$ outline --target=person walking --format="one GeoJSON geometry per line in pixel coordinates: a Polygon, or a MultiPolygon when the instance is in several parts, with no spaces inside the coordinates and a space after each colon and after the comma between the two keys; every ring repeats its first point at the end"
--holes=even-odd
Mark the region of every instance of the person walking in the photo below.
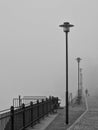
{"type": "Polygon", "coordinates": [[[85,90],[86,98],[89,94],[88,93],[88,89],[85,90]]]}

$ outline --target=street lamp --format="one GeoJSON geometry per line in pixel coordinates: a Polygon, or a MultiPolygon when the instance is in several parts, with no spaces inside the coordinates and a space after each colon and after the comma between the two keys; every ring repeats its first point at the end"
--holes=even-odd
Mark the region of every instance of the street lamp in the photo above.
{"type": "Polygon", "coordinates": [[[59,27],[63,27],[63,31],[65,32],[66,40],[66,110],[65,108],[66,112],[66,124],[70,123],[69,122],[69,110],[68,97],[68,32],[70,31],[70,27],[73,27],[75,25],[72,25],[68,22],[64,22],[64,24],[63,25],[59,25],[59,27]]]}
{"type": "Polygon", "coordinates": [[[77,58],[76,59],[78,63],[78,103],[80,103],[79,100],[79,95],[80,97],[79,93],[79,89],[80,77],[80,61],[83,60],[79,57],[77,58]]]}

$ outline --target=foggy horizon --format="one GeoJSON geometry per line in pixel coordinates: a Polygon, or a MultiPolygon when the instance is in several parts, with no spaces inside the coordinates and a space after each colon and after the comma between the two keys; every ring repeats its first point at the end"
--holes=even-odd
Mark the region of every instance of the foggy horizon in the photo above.
{"type": "Polygon", "coordinates": [[[83,68],[83,87],[84,91],[87,88],[92,95],[98,94],[98,79],[97,81],[98,73],[98,38],[97,34],[98,30],[97,26],[98,20],[98,1],[96,0],[81,0],[68,1],[62,0],[63,1],[51,0],[47,1],[43,0],[42,1],[34,0],[25,1],[27,0],[18,1],[6,0],[4,1],[0,0],[0,90],[0,110],[8,108],[12,105],[12,99],[19,95],[24,96],[55,96],[59,97],[62,101],[62,105],[64,105],[65,99],[66,80],[65,63],[65,35],[62,28],[58,27],[65,22],[69,22],[75,26],[71,28],[68,35],[69,67],[69,92],[72,92],[74,97],[76,95],[78,87],[77,82],[77,75],[78,71],[76,58],[81,57],[80,67],[83,68]]]}

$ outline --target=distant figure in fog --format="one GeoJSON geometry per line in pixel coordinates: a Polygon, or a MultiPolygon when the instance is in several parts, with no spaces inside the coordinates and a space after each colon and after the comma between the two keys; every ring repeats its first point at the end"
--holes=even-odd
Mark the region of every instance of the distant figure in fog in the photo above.
{"type": "Polygon", "coordinates": [[[88,89],[86,89],[85,92],[86,96],[89,96],[88,91],[88,89]]]}

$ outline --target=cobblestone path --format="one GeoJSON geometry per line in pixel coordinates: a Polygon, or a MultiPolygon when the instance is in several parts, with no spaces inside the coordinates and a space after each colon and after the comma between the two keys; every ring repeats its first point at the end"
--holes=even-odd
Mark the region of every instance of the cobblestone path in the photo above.
{"type": "Polygon", "coordinates": [[[72,128],[68,129],[69,130],[98,130],[98,96],[92,96],[94,97],[89,97],[87,98],[88,110],[85,114],[72,128]]]}
{"type": "Polygon", "coordinates": [[[76,105],[72,107],[70,105],[69,110],[69,125],[66,125],[65,122],[65,109],[59,111],[59,115],[56,117],[54,121],[52,121],[52,123],[44,130],[65,130],[72,124],[73,124],[75,120],[77,120],[80,116],[85,110],[84,106],[82,105],[76,105]]]}

